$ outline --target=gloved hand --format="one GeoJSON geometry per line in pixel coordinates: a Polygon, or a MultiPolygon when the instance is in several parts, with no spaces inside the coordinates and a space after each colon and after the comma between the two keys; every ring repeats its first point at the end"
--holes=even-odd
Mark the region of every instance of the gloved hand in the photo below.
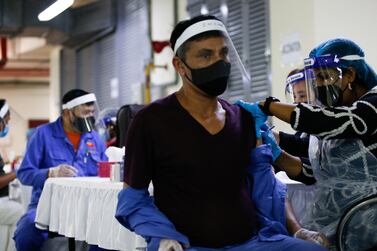
{"type": "Polygon", "coordinates": [[[259,107],[257,102],[253,103],[244,102],[243,100],[239,100],[234,104],[238,105],[246,110],[251,113],[254,118],[255,122],[256,136],[258,140],[261,136],[260,131],[261,127],[267,120],[268,116],[264,113],[262,111],[259,107]]]}
{"type": "Polygon", "coordinates": [[[260,131],[263,143],[271,145],[273,157],[273,161],[274,161],[280,156],[282,151],[280,147],[277,143],[272,131],[271,130],[266,124],[265,124],[261,126],[261,131],[260,131]]]}
{"type": "Polygon", "coordinates": [[[65,164],[60,164],[59,166],[53,167],[49,169],[49,177],[73,177],[77,175],[78,171],[75,167],[65,164]]]}
{"type": "Polygon", "coordinates": [[[325,236],[322,233],[314,231],[311,231],[304,228],[300,228],[294,235],[295,238],[298,238],[304,240],[310,241],[325,247],[329,247],[329,242],[325,236]]]}
{"type": "Polygon", "coordinates": [[[183,251],[183,249],[181,245],[178,241],[169,239],[161,239],[158,251],[183,251]]]}

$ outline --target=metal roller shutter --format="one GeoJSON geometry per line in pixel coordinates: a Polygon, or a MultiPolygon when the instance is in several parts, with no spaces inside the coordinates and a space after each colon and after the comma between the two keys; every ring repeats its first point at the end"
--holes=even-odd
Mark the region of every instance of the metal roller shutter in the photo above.
{"type": "Polygon", "coordinates": [[[74,88],[81,88],[96,94],[100,109],[115,107],[119,107],[124,104],[135,103],[142,103],[142,85],[145,81],[144,68],[151,58],[151,49],[149,35],[149,19],[148,15],[149,9],[148,0],[117,0],[117,26],[115,32],[79,50],[64,48],[61,54],[61,85],[62,95],[68,90],[74,88]],[[111,86],[112,82],[116,84],[111,86]]]}
{"type": "Polygon", "coordinates": [[[201,14],[201,8],[205,4],[210,14],[216,16],[224,22],[227,28],[231,38],[245,67],[246,71],[251,75],[251,83],[243,83],[241,73],[233,70],[231,77],[227,92],[222,96],[230,102],[240,99],[254,101],[262,99],[270,94],[271,85],[269,77],[270,73],[269,43],[268,19],[269,21],[268,5],[268,1],[264,0],[226,0],[220,1],[210,0],[206,1],[188,0],[188,4],[187,9],[191,18],[201,14]],[[228,9],[228,15],[226,21],[220,10],[222,4],[226,5],[228,9]]]}

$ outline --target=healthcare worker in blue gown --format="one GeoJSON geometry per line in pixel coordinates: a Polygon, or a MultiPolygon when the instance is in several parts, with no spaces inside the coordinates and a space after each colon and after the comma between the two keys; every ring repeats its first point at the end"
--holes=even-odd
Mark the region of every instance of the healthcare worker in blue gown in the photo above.
{"type": "Polygon", "coordinates": [[[17,176],[22,183],[33,187],[32,196],[27,212],[18,222],[14,237],[18,251],[35,251],[40,250],[44,242],[48,236],[48,232],[36,228],[34,223],[37,205],[46,179],[53,177],[97,176],[97,161],[106,160],[104,143],[93,129],[94,125],[95,104],[96,98],[94,94],[80,89],[74,89],[69,91],[63,96],[62,103],[62,114],[56,121],[39,127],[33,135],[28,144],[26,153],[22,163],[17,172],[17,176]]]}

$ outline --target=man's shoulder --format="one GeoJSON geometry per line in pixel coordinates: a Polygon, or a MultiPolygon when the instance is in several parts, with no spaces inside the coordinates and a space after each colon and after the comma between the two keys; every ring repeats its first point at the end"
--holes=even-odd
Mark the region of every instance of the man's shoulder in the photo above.
{"type": "Polygon", "coordinates": [[[226,110],[228,112],[235,113],[239,113],[240,111],[240,107],[238,105],[232,104],[226,100],[222,99],[223,98],[218,98],[218,100],[225,111],[226,110]]]}
{"type": "Polygon", "coordinates": [[[169,112],[170,108],[174,107],[174,100],[173,94],[166,97],[157,100],[147,105],[139,110],[135,116],[136,117],[155,117],[164,113],[169,112]]]}
{"type": "Polygon", "coordinates": [[[55,128],[56,127],[57,127],[58,120],[44,124],[40,125],[36,128],[36,132],[52,132],[55,128]]]}
{"type": "Polygon", "coordinates": [[[224,109],[229,113],[235,117],[238,118],[247,119],[245,120],[253,121],[253,118],[251,114],[247,111],[241,107],[235,104],[232,104],[225,100],[220,98],[218,99],[224,109]]]}
{"type": "Polygon", "coordinates": [[[60,123],[58,118],[56,121],[55,121],[40,125],[37,127],[36,127],[35,131],[31,137],[31,139],[36,139],[40,140],[44,139],[47,140],[51,140],[51,137],[54,135],[58,134],[59,130],[59,128],[61,128],[58,123],[60,123]]]}

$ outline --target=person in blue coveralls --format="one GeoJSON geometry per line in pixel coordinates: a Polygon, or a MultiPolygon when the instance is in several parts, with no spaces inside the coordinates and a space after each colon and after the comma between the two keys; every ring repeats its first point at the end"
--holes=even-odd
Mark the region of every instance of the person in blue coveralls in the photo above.
{"type": "Polygon", "coordinates": [[[244,69],[236,51],[222,22],[213,16],[199,16],[177,24],[172,33],[170,41],[174,52],[173,65],[183,81],[183,86],[179,91],[148,105],[136,114],[128,131],[125,161],[125,180],[124,189],[119,193],[117,209],[115,217],[125,227],[144,237],[148,244],[148,251],[176,251],[185,249],[194,251],[213,250],[241,251],[276,250],[282,251],[307,250],[315,251],[325,250],[319,245],[288,236],[285,226],[284,201],[285,187],[274,178],[270,164],[274,158],[268,145],[260,145],[261,132],[257,136],[253,125],[258,122],[245,110],[218,97],[223,94],[226,89],[231,72],[244,74],[244,69]],[[153,199],[148,192],[148,186],[153,181],[154,193],[153,199]]]}
{"type": "Polygon", "coordinates": [[[80,89],[74,89],[69,91],[63,96],[62,103],[62,115],[54,122],[38,127],[28,143],[26,154],[17,172],[17,177],[22,183],[33,187],[31,202],[28,207],[28,211],[22,216],[17,225],[14,237],[17,250],[22,251],[33,251],[40,250],[44,242],[48,236],[48,232],[36,228],[34,223],[37,205],[46,179],[53,177],[97,176],[97,162],[107,159],[104,153],[105,149],[104,143],[93,129],[94,125],[95,104],[96,98],[94,94],[80,89]]]}

